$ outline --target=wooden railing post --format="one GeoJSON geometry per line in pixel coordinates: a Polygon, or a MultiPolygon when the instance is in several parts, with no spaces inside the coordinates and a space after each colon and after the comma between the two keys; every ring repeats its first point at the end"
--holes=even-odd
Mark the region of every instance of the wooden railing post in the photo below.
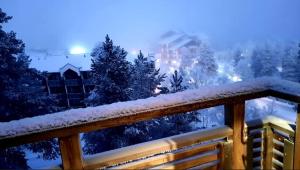
{"type": "Polygon", "coordinates": [[[59,138],[59,142],[61,154],[63,169],[83,169],[82,151],[81,148],[80,143],[80,139],[79,134],[75,134],[70,136],[64,137],[59,138]]]}
{"type": "Polygon", "coordinates": [[[300,169],[300,160],[299,162],[300,158],[300,105],[299,103],[297,109],[296,126],[295,136],[294,149],[294,169],[300,169]]]}
{"type": "Polygon", "coordinates": [[[273,149],[273,132],[270,126],[266,126],[264,129],[263,142],[263,165],[264,169],[272,169],[273,149]]]}
{"type": "Polygon", "coordinates": [[[233,143],[232,154],[232,162],[231,160],[232,165],[232,169],[246,169],[246,160],[247,158],[246,147],[243,134],[245,133],[244,129],[245,125],[244,116],[245,118],[245,101],[240,102],[231,104],[226,104],[225,107],[225,124],[229,126],[233,129],[233,134],[232,139],[233,143]]]}
{"type": "Polygon", "coordinates": [[[294,143],[286,139],[284,139],[284,152],[283,165],[283,169],[293,169],[293,160],[294,154],[293,156],[294,152],[294,143]]]}

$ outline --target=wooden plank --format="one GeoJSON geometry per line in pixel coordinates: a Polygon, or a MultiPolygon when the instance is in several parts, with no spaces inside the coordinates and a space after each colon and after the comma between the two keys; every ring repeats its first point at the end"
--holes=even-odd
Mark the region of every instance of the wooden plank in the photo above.
{"type": "Polygon", "coordinates": [[[216,165],[216,169],[222,169],[223,168],[225,163],[224,160],[225,151],[224,148],[224,142],[220,142],[218,145],[219,152],[218,157],[219,162],[217,166],[216,165]]]}
{"type": "Polygon", "coordinates": [[[149,169],[185,169],[194,167],[200,165],[217,160],[218,158],[218,151],[216,150],[214,151],[212,151],[201,154],[191,157],[185,158],[187,159],[183,159],[176,161],[168,163],[158,166],[149,169]]]}
{"type": "Polygon", "coordinates": [[[92,122],[85,122],[66,127],[56,127],[53,129],[41,129],[38,131],[25,133],[18,136],[11,137],[7,137],[0,138],[0,148],[4,148],[37,141],[46,140],[53,138],[67,136],[67,134],[73,134],[86,132],[128,124],[160,117],[170,115],[201,109],[222,105],[237,101],[251,99],[268,96],[270,91],[265,90],[263,91],[251,92],[243,94],[237,94],[230,97],[224,97],[215,99],[194,101],[188,103],[184,102],[176,105],[167,106],[160,108],[156,108],[151,110],[147,110],[133,113],[129,115],[114,117],[107,118],[92,122]]]}
{"type": "Polygon", "coordinates": [[[300,160],[299,162],[300,158],[300,104],[298,104],[297,114],[296,121],[296,129],[295,134],[294,151],[294,169],[300,169],[300,160]]]}
{"type": "Polygon", "coordinates": [[[219,160],[215,160],[217,161],[213,161],[206,163],[190,168],[186,169],[189,170],[220,170],[224,167],[221,168],[218,168],[218,166],[220,162],[219,160]]]}
{"type": "Polygon", "coordinates": [[[79,134],[75,134],[77,135],[73,135],[66,137],[59,138],[59,141],[61,156],[63,167],[65,170],[70,169],[83,169],[82,151],[81,148],[80,143],[80,139],[79,134]]]}
{"type": "Polygon", "coordinates": [[[253,169],[253,148],[254,150],[253,143],[253,138],[250,134],[248,137],[247,146],[247,165],[246,169],[251,170],[249,169],[253,169]]]}
{"type": "Polygon", "coordinates": [[[224,127],[219,127],[211,129],[204,130],[200,130],[169,137],[139,144],[126,147],[96,154],[90,157],[85,159],[85,168],[90,169],[105,167],[114,165],[132,160],[134,160],[145,157],[168,151],[175,150],[187,146],[205,141],[224,138],[232,135],[232,129],[226,126],[222,126],[224,127]]]}
{"type": "Polygon", "coordinates": [[[272,127],[266,126],[264,131],[263,146],[264,150],[263,148],[263,154],[264,160],[263,165],[264,169],[272,169],[273,150],[273,132],[271,128],[272,127]]]}
{"type": "Polygon", "coordinates": [[[246,102],[242,101],[241,102],[230,104],[225,105],[225,124],[230,126],[233,130],[233,135],[232,139],[233,143],[232,156],[233,157],[232,162],[232,169],[246,169],[247,165],[246,159],[247,155],[246,150],[246,142],[242,139],[244,139],[245,130],[244,128],[245,124],[244,120],[245,114],[245,103],[246,102]]]}
{"type": "Polygon", "coordinates": [[[293,163],[294,159],[293,161],[294,153],[294,143],[289,141],[290,140],[285,139],[284,142],[284,151],[283,166],[284,164],[283,169],[293,169],[293,163]]]}
{"type": "Polygon", "coordinates": [[[232,147],[233,143],[232,140],[228,140],[227,142],[222,143],[223,147],[223,151],[224,149],[223,154],[224,152],[223,157],[222,159],[224,163],[223,169],[232,169],[232,165],[231,163],[233,158],[232,155],[232,149],[233,145],[232,147]]]}
{"type": "MultiPolygon", "coordinates": [[[[277,97],[278,98],[293,102],[298,103],[300,103],[300,96],[294,93],[289,93],[281,91],[274,89],[270,89],[268,90],[269,92],[269,96],[277,97]]],[[[286,87],[287,90],[290,87],[286,87]]]]}
{"type": "Polygon", "coordinates": [[[179,150],[169,153],[167,153],[151,157],[137,161],[132,162],[110,168],[108,169],[147,169],[152,167],[155,166],[161,165],[161,164],[177,160],[182,159],[189,157],[194,156],[201,153],[211,151],[216,149],[218,145],[218,143],[211,143],[213,144],[203,145],[198,145],[179,150]]]}
{"type": "Polygon", "coordinates": [[[273,166],[277,169],[282,169],[283,167],[283,163],[275,159],[272,159],[272,164],[274,165],[270,167],[272,168],[273,166]]]}

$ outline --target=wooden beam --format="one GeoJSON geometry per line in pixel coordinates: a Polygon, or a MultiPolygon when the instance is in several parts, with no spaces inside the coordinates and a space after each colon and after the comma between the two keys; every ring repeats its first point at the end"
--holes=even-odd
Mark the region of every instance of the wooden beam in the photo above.
{"type": "Polygon", "coordinates": [[[272,169],[272,165],[273,151],[273,132],[270,126],[266,126],[264,131],[263,140],[263,160],[264,158],[263,165],[264,169],[272,169]]]}
{"type": "Polygon", "coordinates": [[[160,108],[155,108],[148,110],[137,112],[127,115],[123,116],[123,115],[102,118],[96,121],[89,122],[85,122],[66,127],[56,127],[52,129],[40,129],[39,131],[21,134],[17,136],[4,138],[0,138],[0,148],[3,148],[38,141],[45,140],[58,137],[63,137],[69,134],[82,133],[97,130],[113,127],[129,124],[137,122],[165,116],[170,115],[192,111],[216,106],[226,104],[237,101],[257,98],[264,97],[268,95],[267,91],[261,91],[263,92],[249,93],[250,94],[237,95],[233,97],[215,99],[207,100],[201,100],[197,101],[180,103],[176,105],[162,107],[160,108]]]}
{"type": "Polygon", "coordinates": [[[294,148],[295,146],[294,151],[294,169],[300,169],[300,160],[299,162],[300,158],[300,104],[298,104],[297,114],[296,121],[296,126],[295,137],[294,148]]]}
{"type": "Polygon", "coordinates": [[[206,141],[209,141],[214,139],[218,139],[225,138],[232,135],[232,131],[231,128],[225,126],[207,130],[200,130],[173,136],[161,139],[151,141],[122,148],[104,152],[95,155],[86,159],[85,160],[85,168],[88,169],[102,168],[130,161],[135,160],[157,154],[182,148],[188,146],[206,141]]]}
{"type": "Polygon", "coordinates": [[[63,165],[63,169],[67,170],[70,169],[83,169],[82,151],[81,148],[80,143],[80,139],[79,134],[75,134],[70,136],[59,138],[59,142],[61,154],[62,163],[63,165]]]}
{"type": "Polygon", "coordinates": [[[196,155],[197,156],[187,157],[187,158],[172,162],[168,163],[158,166],[151,168],[149,168],[154,170],[159,169],[186,169],[190,168],[207,163],[218,160],[218,151],[216,150],[214,151],[212,151],[196,155]]]}
{"type": "Polygon", "coordinates": [[[284,139],[284,151],[283,166],[284,166],[283,169],[293,169],[293,163],[294,159],[293,161],[294,153],[294,143],[286,139],[284,139]]]}
{"type": "Polygon", "coordinates": [[[245,116],[245,101],[241,101],[231,104],[229,104],[225,105],[225,124],[229,126],[233,129],[233,135],[232,139],[233,143],[232,156],[232,169],[246,169],[247,166],[246,161],[247,156],[246,149],[246,143],[244,142],[244,138],[245,128],[244,130],[245,124],[244,118],[245,116]]]}
{"type": "MultiPolygon", "coordinates": [[[[70,122],[70,124],[67,128],[64,124],[54,127],[48,128],[42,128],[31,131],[25,131],[21,133],[17,133],[16,135],[4,135],[0,137],[0,148],[4,148],[37,141],[46,140],[53,138],[68,136],[65,134],[71,134],[87,132],[112,127],[128,124],[160,117],[175,114],[180,113],[222,105],[242,101],[263,97],[269,96],[273,96],[285,99],[291,101],[300,103],[300,94],[289,91],[284,91],[280,89],[288,89],[289,86],[282,84],[282,88],[271,88],[274,86],[266,87],[265,86],[254,88],[246,88],[239,91],[234,91],[229,95],[224,96],[224,91],[220,90],[221,92],[212,97],[203,96],[198,98],[194,100],[188,101],[183,100],[181,102],[167,106],[159,107],[155,107],[149,111],[148,109],[140,111],[133,112],[132,114],[125,114],[125,115],[117,113],[108,117],[99,117],[94,119],[90,122],[82,122],[80,121],[70,122]]],[[[248,85],[252,85],[253,81],[250,81],[248,85]]],[[[229,92],[226,85],[225,91],[229,92]]]]}
{"type": "Polygon", "coordinates": [[[192,147],[184,148],[186,149],[177,150],[173,152],[162,154],[137,161],[131,162],[132,163],[127,163],[122,165],[111,168],[109,169],[148,169],[152,167],[160,165],[166,163],[182,159],[193,156],[210,151],[217,149],[218,143],[212,143],[214,144],[202,145],[197,145],[192,147]]]}

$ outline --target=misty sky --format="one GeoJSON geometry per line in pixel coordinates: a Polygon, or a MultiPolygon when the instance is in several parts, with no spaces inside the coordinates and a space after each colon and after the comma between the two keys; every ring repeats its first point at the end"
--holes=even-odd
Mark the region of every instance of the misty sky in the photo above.
{"type": "Polygon", "coordinates": [[[55,50],[68,49],[75,45],[80,45],[90,49],[98,42],[104,40],[104,36],[108,33],[115,42],[128,50],[137,49],[146,49],[154,43],[163,32],[170,30],[174,30],[183,31],[189,34],[196,34],[209,40],[212,45],[226,47],[240,42],[270,40],[300,40],[300,0],[80,0],[0,0],[0,7],[9,15],[14,17],[5,28],[7,30],[13,30],[17,33],[18,37],[25,41],[27,48],[42,49],[51,49],[55,50]]]}

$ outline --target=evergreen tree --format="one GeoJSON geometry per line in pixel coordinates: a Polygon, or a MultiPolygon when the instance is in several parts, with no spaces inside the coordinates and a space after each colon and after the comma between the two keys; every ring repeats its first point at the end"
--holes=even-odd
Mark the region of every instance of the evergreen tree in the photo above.
{"type": "MultiPolygon", "coordinates": [[[[105,41],[100,45],[96,46],[93,50],[91,54],[92,58],[92,63],[91,67],[94,81],[96,85],[95,88],[90,95],[86,100],[86,104],[92,106],[100,105],[104,104],[108,104],[121,101],[126,101],[130,99],[130,93],[131,65],[126,59],[127,52],[124,49],[114,45],[112,40],[106,34],[105,41]]],[[[85,145],[83,149],[85,153],[90,154],[117,148],[120,147],[125,146],[127,142],[125,140],[123,136],[125,130],[125,126],[117,127],[93,132],[84,134],[83,139],[85,141],[85,145]]]]}
{"type": "Polygon", "coordinates": [[[189,67],[185,68],[184,69],[185,74],[189,76],[187,77],[190,81],[189,86],[192,88],[198,88],[203,85],[209,84],[217,74],[218,65],[217,64],[215,60],[213,51],[209,48],[209,46],[203,43],[202,44],[199,48],[199,52],[198,56],[194,58],[193,64],[189,67]]]}
{"type": "Polygon", "coordinates": [[[155,62],[152,60],[148,58],[144,57],[144,56],[141,51],[140,51],[137,57],[134,61],[133,71],[132,76],[132,81],[131,86],[132,90],[131,99],[147,98],[156,95],[155,93],[155,89],[164,81],[165,75],[165,74],[160,75],[159,73],[160,69],[155,69],[155,62]]]}
{"type": "Polygon", "coordinates": [[[277,73],[277,69],[276,68],[278,60],[278,56],[274,54],[269,45],[266,44],[264,47],[255,47],[257,48],[253,51],[251,63],[251,68],[253,71],[254,77],[268,76],[272,76],[277,73]]]}
{"type": "Polygon", "coordinates": [[[92,95],[86,100],[86,104],[94,106],[96,105],[107,104],[120,101],[125,101],[129,99],[130,90],[129,85],[130,69],[131,65],[126,59],[127,52],[122,48],[118,46],[113,45],[113,41],[106,34],[105,42],[102,43],[102,45],[96,46],[93,50],[91,54],[92,58],[92,63],[91,67],[94,81],[96,85],[92,95]]]}
{"type": "Polygon", "coordinates": [[[284,79],[297,82],[298,81],[298,77],[297,73],[299,72],[297,66],[297,55],[295,51],[291,45],[289,45],[284,49],[284,53],[282,59],[282,71],[281,75],[284,79]]]}
{"type": "MultiPolygon", "coordinates": [[[[13,32],[5,32],[2,28],[2,24],[8,22],[12,17],[6,15],[0,7],[0,104],[0,122],[7,121],[44,114],[54,111],[57,111],[58,108],[53,105],[56,101],[44,94],[40,83],[42,80],[41,74],[37,70],[29,68],[30,61],[28,56],[24,52],[24,43],[20,40],[16,38],[16,34],[13,32]]],[[[25,153],[23,152],[21,147],[14,147],[16,148],[0,149],[0,168],[27,168],[25,153]]],[[[55,141],[46,141],[38,147],[32,144],[27,148],[35,147],[37,152],[41,152],[45,157],[51,157],[53,158],[58,156],[58,150],[51,147],[47,149],[53,152],[42,152],[44,144],[50,144],[52,147],[55,143],[55,141]]]]}
{"type": "Polygon", "coordinates": [[[171,92],[173,93],[177,92],[182,91],[187,88],[182,85],[183,78],[180,74],[179,76],[177,70],[175,70],[173,76],[172,74],[172,79],[170,80],[171,84],[171,92]]]}
{"type": "MultiPolygon", "coordinates": [[[[190,131],[192,130],[192,126],[190,124],[193,122],[198,121],[197,114],[199,113],[196,111],[191,111],[193,112],[189,112],[181,114],[168,116],[162,119],[160,124],[166,129],[163,136],[169,136],[178,134],[190,131]]],[[[173,93],[183,91],[187,88],[183,85],[182,86],[183,81],[183,77],[182,76],[178,74],[177,70],[175,70],[171,80],[170,79],[171,87],[170,92],[173,93]]]]}
{"type": "Polygon", "coordinates": [[[198,71],[199,71],[204,74],[208,76],[212,76],[216,75],[218,67],[218,66],[215,60],[213,51],[205,44],[202,44],[200,50],[200,56],[198,57],[198,61],[197,65],[199,66],[198,71]]]}

